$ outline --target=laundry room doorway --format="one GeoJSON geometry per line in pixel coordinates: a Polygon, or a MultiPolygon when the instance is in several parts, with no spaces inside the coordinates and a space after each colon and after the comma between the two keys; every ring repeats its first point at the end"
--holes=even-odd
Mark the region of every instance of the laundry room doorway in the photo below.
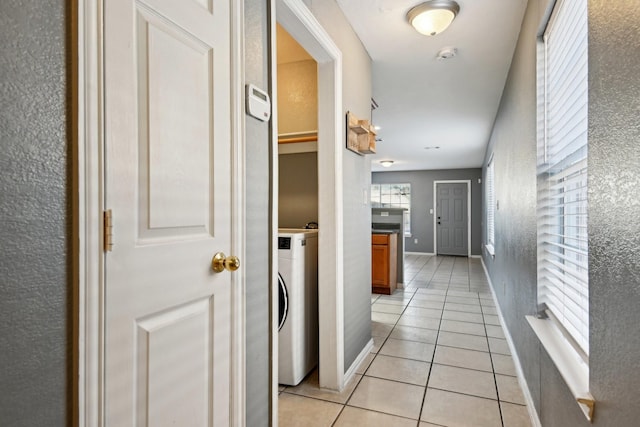
{"type": "MultiPolygon", "coordinates": [[[[342,146],[343,135],[342,92],[342,54],[330,37],[318,22],[302,0],[277,0],[272,29],[272,52],[275,57],[277,50],[277,37],[276,22],[306,51],[317,65],[317,132],[313,135],[287,135],[315,139],[317,163],[317,220],[313,220],[311,210],[307,216],[311,218],[303,224],[290,224],[297,227],[304,226],[308,222],[318,224],[318,305],[319,381],[320,387],[337,391],[343,388],[344,371],[343,256],[342,146]]],[[[272,359],[272,423],[276,426],[278,411],[278,322],[279,312],[278,259],[279,197],[279,165],[278,146],[279,132],[277,127],[279,111],[275,107],[273,122],[272,145],[272,159],[274,167],[272,173],[273,244],[272,263],[272,359]]],[[[273,60],[272,66],[274,105],[278,105],[278,78],[277,61],[273,60]]],[[[302,145],[315,141],[300,141],[302,145]]]]}

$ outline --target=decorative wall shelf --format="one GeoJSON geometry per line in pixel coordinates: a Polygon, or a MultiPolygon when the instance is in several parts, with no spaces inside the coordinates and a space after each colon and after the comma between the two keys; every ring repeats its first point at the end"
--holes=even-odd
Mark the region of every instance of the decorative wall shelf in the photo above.
{"type": "Polygon", "coordinates": [[[347,137],[346,148],[359,154],[374,154],[376,151],[376,133],[373,126],[365,119],[359,119],[354,115],[348,111],[346,120],[347,124],[347,137]]]}

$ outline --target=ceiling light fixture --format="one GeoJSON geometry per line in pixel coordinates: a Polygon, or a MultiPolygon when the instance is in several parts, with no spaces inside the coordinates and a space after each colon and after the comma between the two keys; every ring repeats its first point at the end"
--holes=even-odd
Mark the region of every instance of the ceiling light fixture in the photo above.
{"type": "Polygon", "coordinates": [[[394,162],[393,160],[384,160],[380,161],[381,166],[385,167],[387,168],[392,166],[394,162]]]}
{"type": "Polygon", "coordinates": [[[452,0],[432,0],[423,3],[411,9],[407,14],[407,18],[410,24],[421,34],[431,36],[435,35],[443,31],[449,26],[456,16],[460,9],[459,4],[452,0]]]}

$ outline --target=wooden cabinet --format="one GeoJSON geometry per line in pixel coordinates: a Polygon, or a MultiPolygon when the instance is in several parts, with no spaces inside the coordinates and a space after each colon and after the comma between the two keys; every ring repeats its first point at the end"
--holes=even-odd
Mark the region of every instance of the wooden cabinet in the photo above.
{"type": "Polygon", "coordinates": [[[372,292],[390,295],[395,291],[397,284],[397,233],[391,233],[389,234],[372,234],[372,292]]]}

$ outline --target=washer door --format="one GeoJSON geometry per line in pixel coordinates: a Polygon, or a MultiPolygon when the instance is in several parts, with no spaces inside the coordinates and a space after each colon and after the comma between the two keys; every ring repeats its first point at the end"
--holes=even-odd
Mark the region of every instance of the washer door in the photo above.
{"type": "Polygon", "coordinates": [[[278,332],[282,328],[287,317],[288,313],[288,295],[285,283],[280,273],[278,273],[279,295],[279,321],[278,332]]]}

